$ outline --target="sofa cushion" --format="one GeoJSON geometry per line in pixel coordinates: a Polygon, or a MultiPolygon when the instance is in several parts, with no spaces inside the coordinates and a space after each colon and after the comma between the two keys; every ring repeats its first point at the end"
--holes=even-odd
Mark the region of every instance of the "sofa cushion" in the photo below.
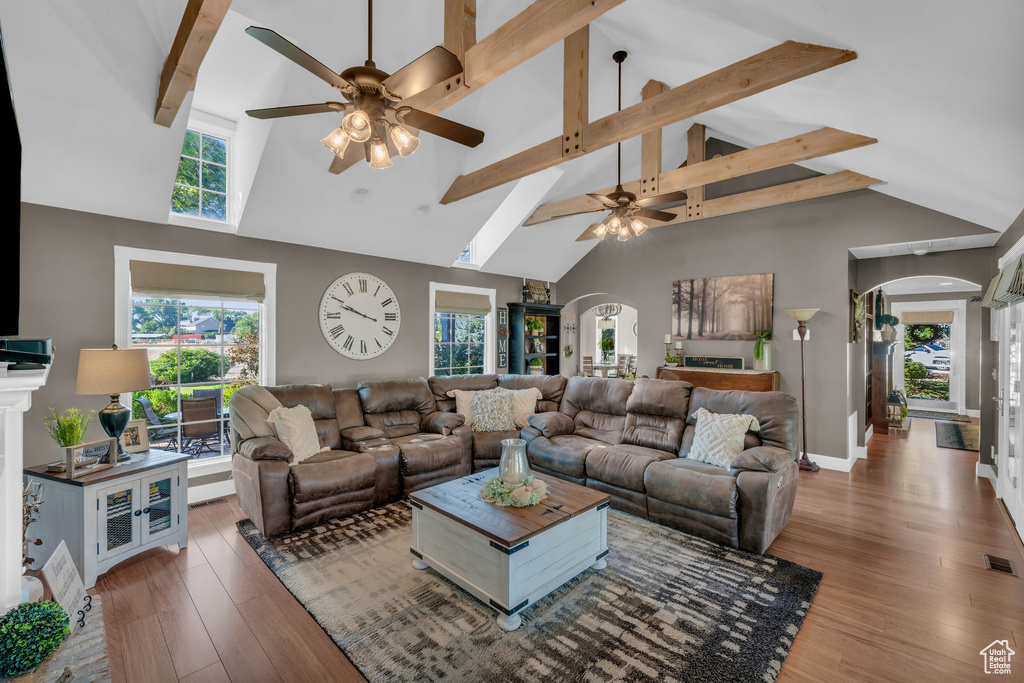
{"type": "Polygon", "coordinates": [[[402,379],[359,382],[358,389],[364,414],[381,414],[408,411],[414,411],[420,413],[420,419],[436,411],[436,402],[425,378],[402,379]]]}
{"type": "Polygon", "coordinates": [[[435,398],[438,410],[449,412],[463,412],[457,410],[453,396],[448,393],[454,390],[470,392],[497,388],[497,375],[491,374],[473,374],[468,375],[431,376],[428,380],[428,385],[435,398]]]}
{"type": "Polygon", "coordinates": [[[498,376],[497,380],[498,386],[508,389],[517,390],[531,388],[536,388],[542,393],[537,408],[537,412],[557,411],[567,384],[567,378],[557,375],[528,375],[506,374],[498,376]]]}
{"type": "Polygon", "coordinates": [[[413,434],[395,437],[388,440],[391,444],[400,446],[406,444],[424,443],[443,439],[448,437],[435,433],[429,433],[419,432],[413,434]]]}
{"type": "Polygon", "coordinates": [[[756,417],[746,414],[741,415],[712,413],[701,407],[696,413],[697,423],[692,447],[687,456],[689,458],[727,468],[744,449],[744,440],[748,431],[757,431],[759,427],[756,417]]]}
{"type": "Polygon", "coordinates": [[[762,445],[778,447],[798,454],[799,404],[795,397],[782,392],[755,392],[715,390],[699,387],[693,390],[691,397],[688,424],[696,424],[695,412],[702,407],[714,413],[733,414],[750,414],[758,419],[760,429],[757,435],[748,434],[747,448],[762,445]]]}
{"type": "Polygon", "coordinates": [[[591,451],[598,448],[607,448],[609,444],[576,435],[566,435],[568,436],[542,437],[535,438],[528,446],[528,456],[530,463],[547,470],[582,479],[586,476],[586,458],[591,451]]]}
{"type": "Polygon", "coordinates": [[[376,472],[376,462],[369,454],[355,454],[345,451],[325,451],[301,463],[293,465],[289,477],[294,503],[301,503],[329,498],[343,493],[374,488],[376,472]]]}
{"type": "Polygon", "coordinates": [[[737,518],[738,493],[736,487],[736,478],[726,470],[716,466],[685,458],[676,458],[653,463],[647,469],[644,476],[644,483],[649,497],[725,518],[737,518]]]}
{"type": "Polygon", "coordinates": [[[336,418],[334,407],[334,396],[329,384],[291,384],[265,388],[273,395],[286,407],[293,407],[297,405],[304,405],[309,409],[314,420],[336,418]]]}
{"type": "Polygon", "coordinates": [[[479,393],[497,393],[503,390],[496,386],[489,389],[475,390],[467,390],[455,389],[449,390],[448,394],[454,402],[454,412],[463,416],[465,425],[472,427],[473,421],[473,405],[474,397],[479,393]]]}
{"type": "Polygon", "coordinates": [[[642,493],[646,491],[644,484],[644,474],[648,466],[652,463],[668,459],[674,459],[676,455],[660,450],[633,445],[621,444],[619,445],[591,450],[586,459],[586,475],[588,480],[592,479],[618,487],[642,493]]]}
{"type": "Polygon", "coordinates": [[[573,419],[576,424],[576,435],[610,444],[620,443],[625,422],[627,400],[633,389],[633,382],[622,380],[588,377],[571,377],[568,382],[558,411],[573,419]]]}
{"type": "MultiPolygon", "coordinates": [[[[396,444],[401,450],[401,471],[404,476],[431,473],[448,468],[457,467],[461,464],[463,451],[462,443],[458,436],[454,436],[422,440],[408,439],[396,444]]],[[[420,435],[437,437],[440,435],[420,435]]]]}
{"type": "Polygon", "coordinates": [[[521,429],[529,426],[529,417],[537,413],[537,408],[538,402],[542,396],[540,390],[534,387],[523,389],[512,390],[499,387],[501,391],[513,397],[514,417],[515,428],[521,429]]]}
{"type": "Polygon", "coordinates": [[[627,401],[627,414],[623,432],[623,443],[653,448],[674,454],[678,453],[685,427],[692,385],[686,382],[640,378],[635,381],[634,388],[627,401]]]}
{"type": "Polygon", "coordinates": [[[404,410],[377,414],[366,414],[365,418],[369,426],[381,430],[387,438],[392,438],[419,433],[422,417],[419,412],[412,410],[404,410]]]}
{"type": "Polygon", "coordinates": [[[508,431],[515,428],[515,401],[511,393],[505,392],[498,393],[486,392],[476,392],[473,399],[473,431],[478,432],[508,431]]]}
{"type": "Polygon", "coordinates": [[[335,416],[340,430],[356,427],[363,427],[365,424],[358,391],[354,389],[337,389],[333,391],[335,408],[335,416]]]}
{"type": "Polygon", "coordinates": [[[277,437],[294,455],[293,463],[300,463],[321,450],[316,428],[309,409],[304,405],[300,404],[293,407],[278,407],[271,411],[268,417],[268,421],[273,424],[277,433],[277,437]]]}
{"type": "Polygon", "coordinates": [[[502,448],[501,442],[506,439],[516,439],[520,438],[520,430],[510,430],[508,431],[478,432],[474,432],[473,437],[473,458],[475,462],[492,461],[496,464],[500,459],[502,448]]]}

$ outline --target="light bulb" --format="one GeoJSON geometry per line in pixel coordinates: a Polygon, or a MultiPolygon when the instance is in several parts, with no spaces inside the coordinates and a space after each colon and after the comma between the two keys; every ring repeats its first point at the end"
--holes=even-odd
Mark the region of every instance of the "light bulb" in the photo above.
{"type": "Polygon", "coordinates": [[[372,168],[382,169],[391,167],[392,163],[387,146],[381,138],[375,137],[371,145],[371,150],[369,166],[372,168]]]}
{"type": "Polygon", "coordinates": [[[639,236],[647,230],[649,226],[645,223],[639,219],[635,217],[630,217],[630,225],[635,235],[639,236]]]}
{"type": "Polygon", "coordinates": [[[628,241],[632,237],[632,233],[630,232],[629,223],[628,221],[620,221],[620,227],[618,233],[618,241],[628,241]]]}
{"type": "Polygon", "coordinates": [[[602,240],[604,239],[608,232],[608,228],[605,221],[602,221],[593,231],[595,236],[602,240]]]}
{"type": "Polygon", "coordinates": [[[418,147],[420,143],[419,138],[401,125],[394,125],[390,127],[390,135],[402,157],[406,157],[412,154],[418,147]]]}
{"type": "Polygon", "coordinates": [[[345,152],[350,142],[350,138],[341,127],[338,127],[327,136],[320,141],[340,158],[344,158],[345,152]]]}
{"type": "Polygon", "coordinates": [[[371,129],[369,116],[361,110],[357,109],[347,114],[346,114],[342,121],[342,128],[352,141],[360,142],[364,142],[370,139],[371,133],[371,129]]]}

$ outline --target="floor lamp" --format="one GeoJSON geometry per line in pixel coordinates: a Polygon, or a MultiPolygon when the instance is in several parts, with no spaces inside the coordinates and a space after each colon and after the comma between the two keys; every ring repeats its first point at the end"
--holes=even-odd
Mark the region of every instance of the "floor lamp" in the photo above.
{"type": "Polygon", "coordinates": [[[819,309],[813,308],[806,309],[786,309],[786,313],[790,315],[798,324],[797,331],[800,341],[801,375],[801,413],[802,451],[799,463],[799,469],[815,472],[819,469],[818,464],[811,462],[807,455],[806,401],[805,380],[804,345],[808,331],[806,324],[819,309]]]}

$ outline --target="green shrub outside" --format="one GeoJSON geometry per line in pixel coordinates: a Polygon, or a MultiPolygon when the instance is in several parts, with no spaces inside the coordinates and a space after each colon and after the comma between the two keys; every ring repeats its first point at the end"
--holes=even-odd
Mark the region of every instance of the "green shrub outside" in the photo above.
{"type": "Polygon", "coordinates": [[[940,380],[906,379],[906,386],[908,397],[932,400],[949,401],[949,382],[940,380]]]}
{"type": "Polygon", "coordinates": [[[926,366],[922,363],[905,361],[905,377],[909,379],[918,379],[916,380],[924,379],[928,373],[926,366]]]}
{"type": "Polygon", "coordinates": [[[19,605],[0,617],[0,677],[5,678],[15,676],[35,668],[54,652],[69,634],[69,616],[59,604],[51,602],[27,603],[19,605]]]}
{"type": "MultiPolygon", "coordinates": [[[[180,363],[181,383],[198,383],[220,375],[221,360],[219,354],[206,349],[187,349],[183,348],[179,351],[181,355],[180,363]]],[[[151,371],[155,381],[162,384],[170,384],[178,381],[178,363],[177,350],[173,349],[163,353],[155,360],[151,362],[151,371]]]]}

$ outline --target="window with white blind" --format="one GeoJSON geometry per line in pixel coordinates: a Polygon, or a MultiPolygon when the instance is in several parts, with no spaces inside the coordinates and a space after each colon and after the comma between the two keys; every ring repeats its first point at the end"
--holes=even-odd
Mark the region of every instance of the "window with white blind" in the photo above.
{"type": "Polygon", "coordinates": [[[495,329],[494,310],[495,290],[437,283],[430,283],[430,373],[434,375],[484,374],[495,372],[495,329]]]}

